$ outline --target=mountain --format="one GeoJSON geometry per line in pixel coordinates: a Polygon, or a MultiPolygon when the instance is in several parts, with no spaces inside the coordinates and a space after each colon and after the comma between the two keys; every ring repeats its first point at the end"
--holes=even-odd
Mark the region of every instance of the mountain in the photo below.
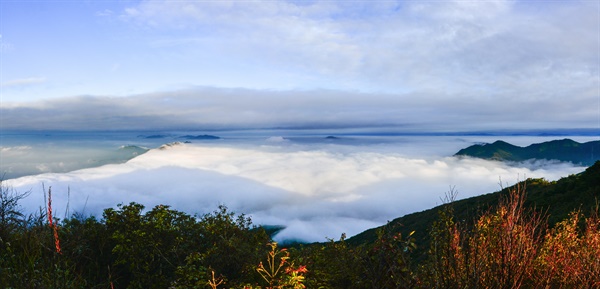
{"type": "Polygon", "coordinates": [[[556,160],[578,164],[585,166],[591,166],[595,161],[600,160],[600,141],[593,141],[584,143],[580,143],[569,139],[564,139],[560,140],[556,140],[530,145],[526,147],[521,147],[499,140],[490,144],[478,144],[470,146],[457,152],[454,156],[467,156],[486,159],[505,161],[522,161],[531,159],[546,160],[556,160]]]}
{"type": "MultiPolygon", "coordinates": [[[[543,179],[529,179],[519,184],[526,187],[526,197],[525,206],[546,214],[548,218],[548,224],[551,228],[555,224],[567,218],[569,213],[575,210],[581,210],[582,213],[587,214],[600,202],[600,160],[581,173],[568,176],[559,180],[550,182],[543,179]]],[[[429,231],[434,221],[438,219],[438,213],[445,205],[441,205],[431,209],[406,215],[390,222],[391,227],[398,227],[403,236],[407,236],[410,232],[415,231],[413,236],[419,246],[416,252],[417,256],[424,254],[429,247],[429,231]]],[[[454,211],[456,220],[471,221],[481,213],[498,204],[501,195],[507,195],[512,186],[499,191],[453,202],[454,211]]],[[[374,242],[377,238],[377,228],[373,228],[348,239],[347,242],[352,245],[357,245],[374,242]]]]}
{"type": "Polygon", "coordinates": [[[191,140],[216,140],[221,139],[220,137],[212,135],[183,135],[185,136],[180,136],[179,138],[191,140]]]}

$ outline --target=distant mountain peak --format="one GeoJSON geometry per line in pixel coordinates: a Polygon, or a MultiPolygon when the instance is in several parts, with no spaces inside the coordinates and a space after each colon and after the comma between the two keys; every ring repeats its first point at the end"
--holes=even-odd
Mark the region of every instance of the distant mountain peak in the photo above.
{"type": "Polygon", "coordinates": [[[504,161],[523,161],[532,159],[539,160],[555,160],[587,166],[591,166],[598,160],[600,160],[600,141],[594,141],[583,143],[577,142],[571,139],[563,139],[533,144],[526,147],[516,146],[501,140],[498,140],[490,144],[476,144],[460,150],[454,156],[467,156],[485,159],[504,161]]]}

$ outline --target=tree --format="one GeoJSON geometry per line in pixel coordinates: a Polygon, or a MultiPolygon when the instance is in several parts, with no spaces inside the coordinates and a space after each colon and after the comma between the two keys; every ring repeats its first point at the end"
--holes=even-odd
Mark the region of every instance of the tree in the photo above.
{"type": "Polygon", "coordinates": [[[104,219],[114,245],[112,252],[115,258],[115,264],[121,271],[117,274],[123,279],[115,280],[116,283],[128,288],[167,288],[175,278],[175,271],[179,264],[183,264],[185,259],[198,244],[193,244],[199,234],[197,223],[194,218],[184,213],[172,210],[168,206],[158,205],[146,214],[141,214],[145,206],[131,202],[128,206],[119,205],[117,210],[111,209],[104,210],[104,219]]]}
{"type": "Polygon", "coordinates": [[[266,251],[264,244],[270,241],[264,229],[253,226],[251,218],[247,217],[243,214],[236,216],[233,212],[229,212],[226,206],[220,205],[217,210],[210,214],[206,214],[201,218],[200,222],[202,241],[199,250],[205,267],[225,276],[229,279],[230,284],[235,284],[243,280],[250,281],[254,280],[254,267],[266,251]]]}

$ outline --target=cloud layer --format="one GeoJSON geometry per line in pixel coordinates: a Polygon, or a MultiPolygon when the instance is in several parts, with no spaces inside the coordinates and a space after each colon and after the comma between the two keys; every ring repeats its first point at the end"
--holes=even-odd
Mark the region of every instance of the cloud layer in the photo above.
{"type": "Polygon", "coordinates": [[[192,88],[184,90],[144,94],[126,97],[81,96],[26,103],[3,102],[0,106],[0,128],[5,130],[126,130],[197,129],[203,130],[265,128],[358,128],[365,127],[378,128],[385,127],[407,132],[532,129],[597,128],[598,109],[594,105],[596,96],[591,94],[572,99],[566,104],[563,99],[536,100],[528,98],[507,100],[471,98],[463,95],[457,97],[413,93],[407,94],[379,94],[322,90],[308,91],[270,91],[239,89],[192,88]]]}
{"type": "Polygon", "coordinates": [[[71,210],[99,214],[101,209],[132,201],[141,203],[149,207],[159,204],[167,204],[190,213],[205,213],[213,211],[219,204],[225,204],[235,212],[249,214],[257,224],[282,225],[288,227],[278,235],[278,239],[297,239],[305,241],[324,241],[326,237],[337,238],[342,233],[352,235],[408,213],[429,208],[439,204],[440,197],[454,185],[461,198],[499,190],[500,179],[505,185],[527,177],[543,177],[552,180],[584,169],[564,164],[522,165],[514,168],[501,163],[465,158],[442,157],[418,158],[398,152],[389,152],[390,147],[373,148],[301,145],[220,146],[187,144],[153,150],[124,164],[110,165],[62,174],[45,174],[8,180],[7,184],[20,191],[31,189],[33,194],[24,202],[28,210],[33,210],[44,203],[41,185],[52,186],[56,212],[63,212],[68,201],[71,210]]]}

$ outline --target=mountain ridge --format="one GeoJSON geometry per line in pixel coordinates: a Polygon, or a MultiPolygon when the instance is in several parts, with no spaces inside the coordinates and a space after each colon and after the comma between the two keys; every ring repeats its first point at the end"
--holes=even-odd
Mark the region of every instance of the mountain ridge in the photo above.
{"type": "Polygon", "coordinates": [[[556,140],[534,144],[524,147],[517,146],[504,141],[499,140],[492,143],[480,144],[476,144],[460,150],[453,156],[466,156],[491,160],[506,161],[524,161],[532,159],[541,160],[556,160],[586,166],[590,166],[600,159],[600,141],[593,141],[582,143],[577,142],[571,139],[565,138],[566,139],[556,140]]]}
{"type": "MultiPolygon", "coordinates": [[[[600,200],[600,160],[580,173],[564,177],[556,181],[548,181],[542,178],[532,179],[531,178],[509,187],[498,191],[464,199],[452,201],[456,220],[469,221],[498,204],[500,197],[508,194],[510,190],[516,186],[524,186],[527,192],[525,206],[548,216],[548,224],[551,228],[555,224],[567,218],[572,211],[579,210],[585,214],[590,213],[600,200]]],[[[434,221],[438,220],[438,212],[442,210],[446,204],[443,204],[430,209],[405,215],[389,222],[390,227],[396,227],[403,237],[415,231],[413,237],[417,240],[416,244],[422,244],[415,253],[419,256],[424,255],[429,247],[429,231],[434,221]]],[[[372,228],[347,239],[348,244],[356,246],[374,242],[377,238],[377,232],[381,227],[372,228]]]]}

